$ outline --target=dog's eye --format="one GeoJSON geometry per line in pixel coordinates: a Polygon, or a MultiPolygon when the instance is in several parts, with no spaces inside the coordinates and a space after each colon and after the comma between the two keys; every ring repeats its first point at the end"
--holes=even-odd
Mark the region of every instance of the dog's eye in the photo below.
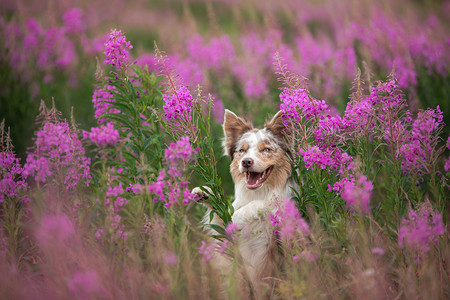
{"type": "Polygon", "coordinates": [[[240,149],[239,152],[242,153],[246,151],[244,149],[240,149]]]}
{"type": "Polygon", "coordinates": [[[272,149],[266,147],[266,148],[263,149],[263,152],[268,152],[272,149]]]}

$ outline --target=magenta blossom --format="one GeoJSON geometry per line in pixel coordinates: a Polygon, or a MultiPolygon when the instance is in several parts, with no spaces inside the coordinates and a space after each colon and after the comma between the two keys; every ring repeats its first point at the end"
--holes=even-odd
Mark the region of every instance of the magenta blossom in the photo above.
{"type": "Polygon", "coordinates": [[[400,247],[419,252],[420,253],[427,253],[430,249],[430,243],[437,244],[439,236],[445,233],[445,230],[442,221],[442,215],[438,212],[432,209],[430,202],[424,202],[415,210],[411,209],[406,217],[402,221],[402,223],[399,229],[398,242],[400,247]]]}
{"type": "Polygon", "coordinates": [[[24,168],[23,176],[34,176],[35,181],[46,182],[47,178],[56,174],[55,179],[63,178],[65,182],[60,182],[68,189],[77,185],[80,180],[84,180],[87,186],[90,180],[90,159],[85,156],[85,151],[75,131],[69,127],[66,121],[53,123],[48,120],[39,131],[36,132],[36,137],[34,151],[28,155],[24,168]]]}
{"type": "Polygon", "coordinates": [[[106,121],[105,118],[101,118],[101,116],[107,113],[119,113],[121,112],[117,109],[112,108],[112,106],[115,101],[113,94],[115,91],[115,86],[107,86],[106,88],[102,88],[94,90],[92,101],[94,105],[95,113],[95,117],[97,120],[98,124],[102,124],[106,121]]]}
{"type": "Polygon", "coordinates": [[[271,215],[271,221],[272,225],[278,227],[277,233],[279,233],[281,241],[295,240],[302,239],[310,234],[309,227],[305,220],[302,218],[301,214],[296,206],[294,201],[290,199],[283,200],[282,207],[274,214],[276,215],[271,215]]]}
{"type": "Polygon", "coordinates": [[[43,217],[40,221],[36,231],[36,237],[38,241],[42,246],[49,247],[54,247],[56,243],[69,243],[73,238],[75,234],[75,227],[73,222],[67,215],[63,214],[59,214],[55,215],[47,215],[43,217]]]}
{"type": "Polygon", "coordinates": [[[368,215],[370,212],[370,199],[372,195],[373,185],[371,181],[367,180],[367,176],[361,175],[356,182],[346,182],[343,187],[342,193],[342,197],[346,202],[349,207],[353,209],[360,210],[368,215]]]}
{"type": "Polygon", "coordinates": [[[83,22],[83,11],[79,8],[74,8],[65,12],[63,16],[64,26],[66,33],[70,34],[75,33],[81,33],[85,31],[86,27],[85,22],[83,22]]]}
{"type": "Polygon", "coordinates": [[[121,69],[127,66],[129,62],[129,52],[133,47],[130,42],[126,40],[125,34],[121,30],[117,30],[113,29],[110,33],[107,40],[104,45],[105,45],[105,49],[104,54],[105,52],[106,58],[103,64],[108,64],[117,69],[121,69]]]}
{"type": "Polygon", "coordinates": [[[309,119],[313,117],[318,116],[323,113],[329,113],[329,109],[327,103],[326,105],[324,100],[317,100],[310,97],[306,89],[301,88],[292,90],[292,91],[287,88],[285,88],[280,95],[280,99],[282,103],[280,105],[280,109],[284,114],[284,118],[289,119],[293,121],[300,121],[303,117],[309,119]]]}
{"type": "Polygon", "coordinates": [[[169,121],[173,119],[190,118],[190,113],[196,103],[197,105],[198,101],[194,100],[190,92],[186,87],[182,86],[173,94],[169,96],[165,94],[163,95],[163,99],[165,103],[163,107],[165,114],[167,120],[169,121]]]}
{"type": "Polygon", "coordinates": [[[181,199],[183,204],[187,204],[195,200],[195,195],[190,192],[187,181],[180,180],[186,171],[189,163],[195,162],[195,156],[198,152],[198,149],[194,149],[189,141],[189,137],[182,137],[178,142],[172,143],[165,151],[165,156],[164,163],[166,170],[160,170],[157,180],[151,183],[148,188],[148,193],[155,195],[154,202],[165,202],[165,207],[169,208],[181,199]]]}
{"type": "Polygon", "coordinates": [[[213,258],[216,247],[216,243],[214,242],[210,242],[208,243],[204,241],[201,241],[201,245],[198,251],[202,256],[202,263],[204,263],[208,262],[213,258]]]}
{"type": "Polygon", "coordinates": [[[97,273],[93,270],[88,270],[85,272],[76,271],[70,279],[67,284],[67,286],[72,295],[78,299],[101,298],[107,298],[105,289],[100,282],[100,278],[97,273]]]}
{"type": "Polygon", "coordinates": [[[443,114],[438,105],[435,110],[429,109],[419,112],[416,119],[413,121],[412,126],[408,140],[405,144],[401,146],[400,151],[403,157],[401,166],[403,171],[410,174],[420,174],[427,173],[431,171],[429,167],[433,162],[435,158],[439,153],[436,152],[436,148],[439,138],[440,128],[444,127],[443,118],[443,114]]]}
{"type": "MultiPolygon", "coordinates": [[[[11,198],[18,197],[21,191],[25,191],[28,186],[22,174],[24,170],[20,164],[18,159],[13,152],[0,152],[0,204],[3,203],[6,198],[11,198]]],[[[23,202],[27,202],[29,197],[23,196],[22,199],[23,202]]]]}
{"type": "Polygon", "coordinates": [[[119,139],[119,134],[118,130],[114,129],[113,123],[111,122],[110,122],[103,126],[95,127],[91,128],[91,132],[88,132],[84,131],[83,134],[84,138],[88,138],[99,147],[106,146],[111,146],[116,145],[119,139]]]}

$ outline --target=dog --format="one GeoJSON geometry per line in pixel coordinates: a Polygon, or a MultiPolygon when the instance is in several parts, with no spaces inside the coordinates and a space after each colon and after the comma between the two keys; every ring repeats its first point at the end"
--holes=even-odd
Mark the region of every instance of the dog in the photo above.
{"type": "MultiPolygon", "coordinates": [[[[224,133],[223,147],[225,155],[231,158],[230,172],[235,186],[232,221],[240,232],[239,249],[249,279],[254,286],[259,286],[267,278],[271,276],[277,251],[276,238],[270,220],[270,214],[275,214],[280,200],[292,197],[292,189],[296,187],[292,178],[291,151],[289,136],[291,130],[284,124],[281,111],[276,114],[270,121],[266,122],[263,129],[254,128],[252,124],[239,117],[229,110],[225,110],[223,127],[224,133]]],[[[203,222],[207,224],[223,225],[222,221],[216,214],[210,222],[209,212],[208,210],[203,222]]],[[[195,188],[193,192],[204,198],[206,193],[199,188],[195,188]]],[[[224,264],[222,258],[221,268],[224,264]]]]}

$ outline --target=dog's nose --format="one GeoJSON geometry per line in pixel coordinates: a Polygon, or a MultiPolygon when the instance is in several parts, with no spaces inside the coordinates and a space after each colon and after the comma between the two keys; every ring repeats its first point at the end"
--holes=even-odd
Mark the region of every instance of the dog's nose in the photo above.
{"type": "Polygon", "coordinates": [[[242,161],[242,166],[246,168],[250,168],[254,163],[253,159],[251,158],[244,158],[242,161]]]}

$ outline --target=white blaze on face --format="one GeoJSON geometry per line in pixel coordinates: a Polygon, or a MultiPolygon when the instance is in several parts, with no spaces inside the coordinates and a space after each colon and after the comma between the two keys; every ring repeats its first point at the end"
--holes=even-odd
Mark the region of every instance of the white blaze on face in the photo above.
{"type": "Polygon", "coordinates": [[[258,144],[269,138],[268,134],[263,130],[259,130],[255,132],[248,132],[243,135],[238,143],[236,148],[238,152],[243,150],[245,151],[240,159],[239,164],[239,171],[242,173],[249,170],[243,166],[242,161],[249,158],[253,160],[253,166],[249,169],[254,172],[263,172],[265,169],[265,165],[261,159],[260,155],[260,151],[258,147],[258,144]]]}
{"type": "Polygon", "coordinates": [[[274,140],[273,135],[265,129],[261,130],[255,130],[245,133],[239,140],[236,146],[237,151],[236,160],[237,158],[238,169],[240,173],[245,175],[245,179],[248,189],[256,189],[263,185],[270,175],[274,166],[273,155],[277,152],[281,150],[274,140]]]}

